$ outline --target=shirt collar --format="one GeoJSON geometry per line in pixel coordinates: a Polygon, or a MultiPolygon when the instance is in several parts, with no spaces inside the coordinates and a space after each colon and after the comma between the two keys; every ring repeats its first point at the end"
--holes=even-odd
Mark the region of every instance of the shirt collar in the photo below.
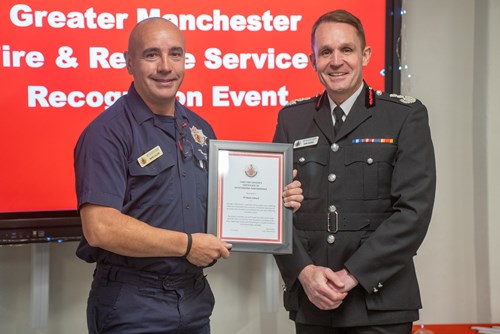
{"type": "MultiPolygon", "coordinates": [[[[363,82],[357,90],[356,90],[354,94],[353,94],[340,105],[340,106],[344,112],[346,118],[349,113],[356,100],[361,93],[364,86],[363,82]]],[[[333,115],[333,111],[337,104],[332,100],[328,94],[327,93],[329,101],[332,115],[333,115]]]]}
{"type": "MultiPolygon", "coordinates": [[[[141,124],[150,119],[154,117],[154,113],[150,109],[145,103],[136,90],[132,81],[128,91],[127,98],[128,104],[136,121],[141,124]]],[[[175,103],[175,116],[181,119],[185,119],[189,121],[186,113],[185,108],[180,102],[176,100],[175,103]]]]}

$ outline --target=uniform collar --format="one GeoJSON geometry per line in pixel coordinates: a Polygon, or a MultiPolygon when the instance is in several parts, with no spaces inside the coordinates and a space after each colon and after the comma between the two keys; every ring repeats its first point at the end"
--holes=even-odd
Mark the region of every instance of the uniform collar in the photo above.
{"type": "MultiPolygon", "coordinates": [[[[133,116],[139,124],[141,124],[150,119],[154,118],[154,113],[150,109],[145,103],[136,90],[133,81],[129,88],[127,96],[127,102],[132,112],[133,116]]],[[[175,103],[175,116],[181,119],[189,120],[185,108],[181,103],[176,100],[175,103]]]]}
{"type": "Polygon", "coordinates": [[[344,137],[368,118],[372,116],[373,109],[371,108],[375,106],[375,97],[371,88],[364,82],[358,94],[353,94],[350,98],[355,97],[349,109],[350,116],[346,118],[339,132],[335,134],[335,138],[332,138],[333,134],[330,127],[333,127],[333,123],[331,111],[332,109],[330,99],[328,98],[326,90],[318,97],[315,109],[316,109],[315,119],[318,126],[328,139],[332,143],[344,137]],[[365,94],[361,94],[364,90],[365,94]]]}
{"type": "MultiPolygon", "coordinates": [[[[341,103],[340,107],[341,107],[345,114],[345,118],[347,116],[352,108],[352,107],[361,93],[365,85],[364,81],[360,86],[354,93],[353,95],[352,95],[342,103],[341,103]]],[[[333,111],[334,109],[337,105],[331,98],[327,93],[330,106],[332,115],[333,115],[333,111]]]]}

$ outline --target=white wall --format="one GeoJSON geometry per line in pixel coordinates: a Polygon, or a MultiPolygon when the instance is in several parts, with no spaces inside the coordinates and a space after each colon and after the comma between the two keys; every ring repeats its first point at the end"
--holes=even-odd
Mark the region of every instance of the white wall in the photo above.
{"type": "MultiPolygon", "coordinates": [[[[497,98],[500,86],[500,39],[496,36],[500,28],[500,0],[405,0],[404,4],[407,14],[404,19],[402,63],[408,65],[408,69],[403,71],[402,93],[418,97],[428,106],[436,153],[438,173],[438,188],[433,220],[427,237],[416,259],[423,298],[422,323],[500,322],[500,261],[496,258],[500,251],[500,226],[495,209],[500,203],[500,178],[494,175],[500,164],[500,130],[500,116],[497,98]]],[[[0,247],[0,333],[51,333],[85,334],[85,305],[94,267],[76,259],[74,252],[77,243],[50,244],[50,269],[49,322],[46,328],[32,328],[30,299],[31,281],[31,246],[0,247]]],[[[282,307],[278,290],[266,291],[264,283],[266,256],[252,254],[234,254],[230,260],[221,262],[207,271],[217,300],[212,322],[213,334],[278,334],[293,333],[293,327],[282,307]],[[274,298],[269,299],[268,293],[275,293],[274,298]]],[[[278,289],[280,280],[271,275],[278,289]]]]}
{"type": "Polygon", "coordinates": [[[39,328],[33,328],[31,305],[32,282],[31,277],[32,270],[31,254],[33,245],[13,246],[6,246],[0,247],[0,334],[15,334],[19,333],[28,334],[60,334],[66,333],[79,334],[87,333],[85,314],[86,301],[94,267],[76,259],[75,251],[77,243],[72,242],[60,244],[50,244],[49,316],[47,326],[39,328]]]}
{"type": "Polygon", "coordinates": [[[421,322],[429,323],[500,322],[500,270],[498,262],[500,229],[494,212],[496,205],[500,204],[500,183],[493,175],[499,162],[498,143],[500,138],[497,128],[499,124],[498,108],[495,95],[499,87],[500,47],[498,37],[494,37],[500,29],[500,2],[495,0],[407,0],[403,2],[407,13],[404,19],[403,34],[403,64],[409,65],[402,77],[402,93],[419,97],[428,107],[437,160],[438,182],[436,203],[432,223],[427,237],[417,257],[417,269],[419,273],[424,305],[421,322]]]}
{"type": "Polygon", "coordinates": [[[486,11],[487,16],[485,45],[486,55],[484,89],[486,93],[485,105],[486,115],[485,127],[487,148],[486,164],[487,168],[486,174],[488,187],[486,194],[487,210],[487,224],[488,228],[487,241],[489,258],[487,264],[489,268],[489,293],[491,297],[491,313],[493,321],[500,322],[500,262],[498,254],[500,254],[500,219],[499,215],[496,211],[500,204],[500,178],[498,175],[498,171],[500,164],[500,149],[498,144],[500,141],[500,133],[498,127],[500,124],[500,117],[498,99],[500,84],[500,39],[497,34],[500,30],[500,1],[496,0],[491,0],[487,2],[486,11]]]}

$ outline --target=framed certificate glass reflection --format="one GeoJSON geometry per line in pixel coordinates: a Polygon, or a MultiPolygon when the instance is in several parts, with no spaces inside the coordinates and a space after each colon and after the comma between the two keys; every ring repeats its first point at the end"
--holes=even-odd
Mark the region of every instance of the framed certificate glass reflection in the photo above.
{"type": "Polygon", "coordinates": [[[209,144],[209,168],[208,209],[207,230],[222,240],[233,244],[232,251],[280,254],[288,254],[292,252],[292,210],[284,207],[282,195],[284,186],[292,182],[292,145],[288,144],[211,140],[209,144]]]}

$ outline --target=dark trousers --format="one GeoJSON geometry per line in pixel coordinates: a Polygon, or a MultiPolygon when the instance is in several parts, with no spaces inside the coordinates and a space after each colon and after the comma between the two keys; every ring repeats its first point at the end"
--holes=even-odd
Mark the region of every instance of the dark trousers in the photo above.
{"type": "Polygon", "coordinates": [[[136,333],[149,334],[156,333],[169,334],[210,334],[209,318],[212,312],[214,304],[214,297],[207,280],[202,273],[198,275],[162,276],[140,272],[136,272],[122,268],[98,266],[89,296],[87,308],[87,319],[89,334],[132,334],[136,333]]]}
{"type": "Polygon", "coordinates": [[[299,334],[412,334],[412,322],[408,323],[387,325],[367,326],[355,327],[329,327],[309,325],[300,324],[296,323],[296,333],[299,334]]]}

